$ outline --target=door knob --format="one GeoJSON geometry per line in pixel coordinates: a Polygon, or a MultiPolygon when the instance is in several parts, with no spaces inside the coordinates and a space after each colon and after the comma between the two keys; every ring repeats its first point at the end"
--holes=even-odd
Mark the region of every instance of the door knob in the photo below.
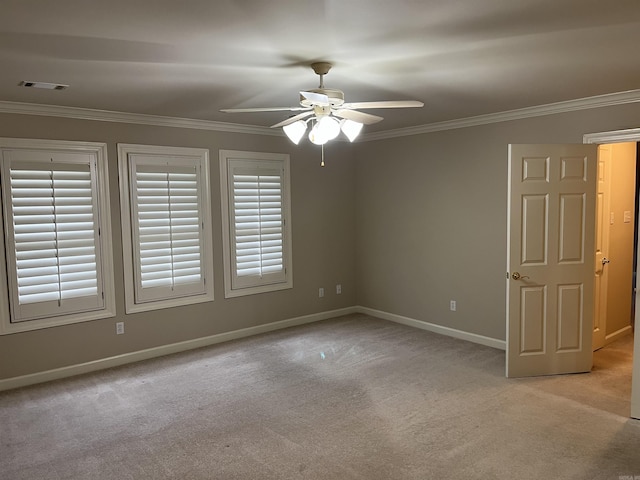
{"type": "Polygon", "coordinates": [[[513,272],[511,276],[511,277],[514,280],[527,279],[530,277],[528,276],[524,276],[522,275],[518,272],[513,272]]]}

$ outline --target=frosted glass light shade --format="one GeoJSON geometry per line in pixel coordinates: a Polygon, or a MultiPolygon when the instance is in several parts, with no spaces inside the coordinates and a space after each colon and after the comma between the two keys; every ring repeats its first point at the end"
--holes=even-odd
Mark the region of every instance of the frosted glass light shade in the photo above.
{"type": "Polygon", "coordinates": [[[323,135],[320,129],[318,128],[318,124],[317,124],[312,127],[312,128],[309,133],[308,137],[311,142],[317,145],[322,145],[328,142],[329,140],[330,139],[323,135]]]}
{"type": "Polygon", "coordinates": [[[320,130],[322,135],[325,136],[330,140],[335,139],[339,135],[340,131],[340,125],[338,121],[334,118],[329,116],[324,116],[319,120],[317,125],[320,130]]]}
{"type": "Polygon", "coordinates": [[[345,119],[341,125],[341,129],[346,136],[352,143],[361,131],[363,127],[362,123],[357,122],[347,119],[345,119]]]}
{"type": "Polygon", "coordinates": [[[316,145],[322,145],[335,138],[340,134],[340,125],[336,119],[325,115],[324,117],[320,118],[311,130],[309,134],[309,140],[316,145]]]}
{"type": "Polygon", "coordinates": [[[306,122],[299,120],[291,124],[283,126],[283,131],[292,142],[297,145],[304,134],[307,127],[306,122]]]}

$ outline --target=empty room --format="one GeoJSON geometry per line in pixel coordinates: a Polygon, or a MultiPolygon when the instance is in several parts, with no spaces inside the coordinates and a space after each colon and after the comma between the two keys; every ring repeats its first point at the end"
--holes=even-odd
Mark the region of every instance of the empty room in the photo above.
{"type": "Polygon", "coordinates": [[[418,1],[114,0],[5,1],[0,9],[0,394],[0,479],[546,479],[638,479],[640,475],[640,337],[636,330],[640,119],[640,4],[637,0],[418,1]]]}

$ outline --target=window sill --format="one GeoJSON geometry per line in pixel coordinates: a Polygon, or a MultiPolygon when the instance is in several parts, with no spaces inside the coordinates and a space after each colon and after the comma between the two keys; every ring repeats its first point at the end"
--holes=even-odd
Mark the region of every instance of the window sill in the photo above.
{"type": "Polygon", "coordinates": [[[11,323],[6,315],[0,322],[0,335],[5,335],[30,331],[84,322],[113,317],[115,316],[115,309],[104,309],[96,311],[80,313],[55,317],[11,323]]]}
{"type": "Polygon", "coordinates": [[[125,310],[126,314],[131,314],[148,311],[164,309],[181,306],[214,301],[214,296],[212,292],[207,294],[179,297],[170,299],[140,303],[135,303],[127,301],[127,304],[125,310]]]}
{"type": "Polygon", "coordinates": [[[293,283],[290,279],[290,281],[283,283],[264,285],[234,289],[225,289],[225,298],[232,298],[250,295],[272,292],[282,290],[289,289],[293,288],[293,283]]]}

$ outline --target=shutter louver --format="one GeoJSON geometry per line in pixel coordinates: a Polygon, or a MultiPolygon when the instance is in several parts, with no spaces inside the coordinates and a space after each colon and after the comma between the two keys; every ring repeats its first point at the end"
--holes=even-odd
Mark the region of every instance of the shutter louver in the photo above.
{"type": "Polygon", "coordinates": [[[17,292],[17,303],[12,306],[13,314],[12,321],[20,321],[96,308],[102,306],[97,247],[97,209],[91,168],[89,164],[70,164],[54,163],[48,165],[14,162],[9,170],[11,201],[11,211],[16,274],[14,287],[17,292]]]}
{"type": "Polygon", "coordinates": [[[194,286],[199,291],[204,289],[201,218],[198,173],[195,168],[188,168],[161,166],[137,165],[135,169],[134,208],[134,223],[137,227],[137,259],[138,283],[137,301],[149,301],[164,298],[168,295],[177,296],[184,294],[194,295],[194,286]]]}
{"type": "Polygon", "coordinates": [[[260,279],[262,284],[281,281],[284,276],[283,243],[283,220],[282,173],[278,170],[268,170],[259,173],[247,172],[240,168],[233,172],[233,206],[234,254],[236,283],[251,282],[251,278],[260,279]]]}

